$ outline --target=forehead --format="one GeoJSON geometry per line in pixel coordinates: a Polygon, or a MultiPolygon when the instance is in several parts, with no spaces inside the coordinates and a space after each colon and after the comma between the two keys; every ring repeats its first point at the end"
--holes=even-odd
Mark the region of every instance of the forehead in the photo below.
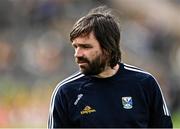
{"type": "Polygon", "coordinates": [[[99,46],[100,45],[96,38],[95,37],[92,31],[90,34],[86,36],[82,36],[78,37],[73,40],[72,44],[88,44],[95,45],[99,46]]]}

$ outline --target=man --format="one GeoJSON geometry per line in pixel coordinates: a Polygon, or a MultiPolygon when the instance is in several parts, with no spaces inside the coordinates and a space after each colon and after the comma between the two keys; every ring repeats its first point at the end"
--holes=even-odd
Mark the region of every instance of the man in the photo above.
{"type": "Polygon", "coordinates": [[[135,67],[121,63],[121,54],[119,46],[120,38],[120,30],[117,22],[114,16],[109,13],[109,10],[103,10],[105,7],[98,7],[85,16],[78,20],[75,24],[70,34],[70,39],[75,50],[75,55],[74,53],[75,60],[79,67],[80,71],[59,83],[55,89],[51,101],[48,125],[49,128],[72,127],[116,127],[121,128],[125,127],[132,128],[145,128],[154,127],[171,128],[172,126],[171,118],[166,104],[160,88],[158,84],[152,75],[135,67]]]}

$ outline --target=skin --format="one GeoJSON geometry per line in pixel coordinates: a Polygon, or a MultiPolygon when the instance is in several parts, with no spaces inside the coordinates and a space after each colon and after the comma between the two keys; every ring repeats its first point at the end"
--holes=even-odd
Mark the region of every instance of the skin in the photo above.
{"type": "Polygon", "coordinates": [[[118,63],[114,68],[111,68],[108,64],[108,58],[103,52],[102,48],[101,48],[99,43],[96,39],[92,31],[89,35],[81,37],[78,37],[73,40],[72,45],[74,48],[75,52],[74,54],[75,60],[79,67],[81,72],[85,74],[88,73],[88,75],[92,75],[101,78],[105,78],[113,76],[118,71],[119,67],[118,63]],[[93,71],[95,71],[95,73],[90,73],[93,71]]]}

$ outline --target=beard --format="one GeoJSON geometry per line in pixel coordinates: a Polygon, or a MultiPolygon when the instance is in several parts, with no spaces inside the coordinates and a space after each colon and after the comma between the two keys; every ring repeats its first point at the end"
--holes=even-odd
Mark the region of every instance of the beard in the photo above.
{"type": "Polygon", "coordinates": [[[85,65],[81,66],[80,65],[80,70],[83,74],[88,75],[97,75],[104,71],[107,65],[108,60],[106,59],[108,58],[102,55],[98,55],[96,58],[91,61],[84,57],[80,57],[76,58],[76,62],[79,63],[77,62],[82,62],[86,63],[85,65]]]}

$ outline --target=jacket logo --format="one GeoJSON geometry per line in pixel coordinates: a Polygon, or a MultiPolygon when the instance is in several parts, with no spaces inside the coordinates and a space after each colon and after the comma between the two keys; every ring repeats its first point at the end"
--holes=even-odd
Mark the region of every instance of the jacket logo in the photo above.
{"type": "Polygon", "coordinates": [[[124,110],[125,109],[132,109],[133,108],[133,104],[132,97],[122,97],[122,102],[124,110]]]}
{"type": "Polygon", "coordinates": [[[96,110],[91,108],[90,106],[87,106],[80,112],[82,116],[84,114],[89,114],[95,112],[96,112],[96,110]]]}

